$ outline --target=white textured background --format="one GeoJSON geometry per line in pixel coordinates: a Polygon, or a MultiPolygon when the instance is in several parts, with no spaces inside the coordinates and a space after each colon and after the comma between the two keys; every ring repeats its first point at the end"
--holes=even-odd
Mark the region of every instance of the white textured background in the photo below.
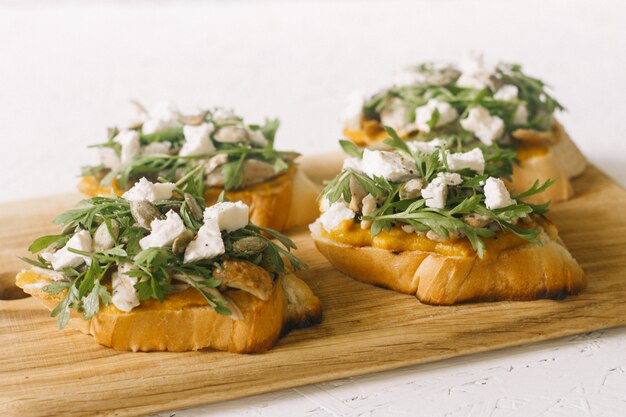
{"type": "Polygon", "coordinates": [[[278,146],[309,152],[334,149],[340,134],[339,117],[347,95],[355,89],[384,84],[392,72],[406,65],[428,59],[455,60],[470,48],[486,52],[488,60],[520,61],[530,73],[549,81],[569,111],[561,117],[566,127],[590,159],[617,177],[626,157],[626,56],[625,3],[621,1],[464,1],[444,0],[392,2],[270,1],[157,2],[53,1],[0,1],[0,173],[2,180],[1,201],[73,190],[80,165],[96,161],[84,145],[104,141],[106,127],[125,118],[128,98],[137,98],[148,104],[161,99],[173,99],[184,109],[221,104],[235,107],[245,116],[260,121],[264,116],[280,117],[283,123],[278,135],[278,146]]]}
{"type": "MultiPolygon", "coordinates": [[[[456,60],[467,49],[483,50],[489,60],[521,61],[528,72],[548,81],[569,112],[560,116],[569,132],[592,161],[626,186],[626,4],[622,1],[476,1],[432,0],[397,2],[349,1],[343,2],[275,1],[152,2],[0,1],[0,202],[73,190],[80,165],[96,161],[84,145],[103,141],[106,127],[125,118],[128,98],[137,98],[148,104],[161,99],[173,99],[184,109],[222,104],[234,107],[252,121],[275,115],[284,122],[278,137],[278,146],[310,153],[334,149],[340,130],[339,118],[346,96],[353,90],[383,84],[395,69],[426,59],[456,60]]],[[[626,329],[622,328],[389,372],[301,388],[175,413],[179,416],[297,416],[560,417],[626,417],[626,329]]]]}

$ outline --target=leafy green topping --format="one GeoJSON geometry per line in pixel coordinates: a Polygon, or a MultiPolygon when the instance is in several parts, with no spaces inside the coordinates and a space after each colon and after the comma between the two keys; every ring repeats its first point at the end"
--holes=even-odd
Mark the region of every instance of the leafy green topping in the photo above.
{"type": "MultiPolygon", "coordinates": [[[[161,302],[176,289],[172,281],[181,281],[190,285],[202,294],[208,304],[221,314],[230,315],[231,311],[216,291],[222,281],[213,277],[213,273],[225,259],[241,259],[262,267],[274,275],[283,272],[287,262],[295,269],[306,268],[306,264],[292,254],[291,250],[296,248],[292,241],[278,232],[251,224],[232,232],[222,231],[225,253],[216,257],[185,263],[182,253],[175,252],[172,246],[142,249],[138,241],[150,232],[138,224],[132,214],[129,202],[121,198],[95,197],[81,202],[77,208],[62,213],[53,222],[64,227],[62,234],[39,237],[28,248],[33,254],[52,246],[57,249],[63,248],[71,236],[82,230],[86,230],[92,235],[104,223],[110,231],[114,221],[117,226],[113,248],[101,251],[85,252],[71,248],[70,252],[90,257],[90,265],[81,265],[75,268],[67,268],[62,271],[68,280],[49,284],[42,289],[52,295],[67,290],[59,305],[51,313],[58,318],[58,327],[63,328],[69,319],[71,310],[79,311],[86,320],[98,313],[101,304],[108,305],[111,301],[110,287],[107,283],[110,276],[121,266],[130,267],[127,275],[139,279],[135,286],[140,301],[155,299],[161,302]],[[235,251],[236,242],[249,236],[264,241],[263,252],[235,251]]],[[[181,216],[186,228],[196,233],[202,224],[193,213],[189,198],[193,198],[204,211],[203,186],[203,173],[201,169],[196,169],[176,184],[175,192],[180,195],[189,195],[186,199],[174,197],[168,200],[158,201],[153,204],[161,216],[172,209],[181,216]]],[[[25,262],[37,267],[52,270],[52,264],[39,254],[35,260],[23,258],[25,262]]]]}
{"type": "MultiPolygon", "coordinates": [[[[485,174],[480,175],[472,170],[466,169],[459,171],[463,183],[455,186],[448,185],[445,206],[441,208],[427,207],[425,199],[419,194],[412,198],[400,198],[400,192],[405,183],[397,183],[391,182],[382,177],[371,177],[357,170],[347,168],[327,184],[321,194],[331,203],[342,200],[350,204],[352,196],[350,180],[355,179],[365,192],[377,198],[379,202],[376,210],[369,215],[358,214],[357,221],[371,221],[371,233],[375,236],[384,230],[389,231],[395,226],[409,225],[419,232],[433,232],[446,239],[452,236],[466,236],[481,259],[485,248],[484,238],[494,237],[496,230],[507,230],[531,242],[539,244],[537,238],[538,230],[529,226],[519,226],[516,221],[531,214],[541,214],[547,211],[548,203],[541,205],[524,204],[523,199],[543,191],[555,181],[549,180],[542,184],[536,183],[528,190],[512,196],[518,202],[505,208],[491,209],[486,208],[483,186],[488,178],[501,171],[498,165],[502,163],[503,155],[491,154],[487,151],[485,174]],[[485,220],[483,226],[473,226],[464,220],[464,215],[482,215],[485,220]]],[[[406,142],[399,138],[394,130],[387,128],[387,132],[391,137],[384,142],[394,151],[408,156],[413,159],[417,167],[418,177],[430,182],[441,173],[449,172],[445,162],[448,149],[446,145],[429,155],[417,151],[412,152],[406,142]]]]}
{"type": "MultiPolygon", "coordinates": [[[[151,134],[144,134],[138,129],[141,147],[160,142],[170,142],[172,151],[166,155],[138,155],[129,162],[113,170],[101,165],[83,167],[81,175],[97,177],[102,185],[107,186],[115,179],[122,189],[128,188],[129,184],[142,177],[153,179],[161,177],[173,182],[199,164],[203,164],[216,155],[224,154],[228,159],[218,169],[223,174],[225,190],[235,190],[244,186],[244,161],[254,159],[273,165],[276,175],[290,168],[298,154],[294,152],[278,151],[274,149],[274,139],[280,123],[277,119],[268,120],[262,125],[247,125],[239,118],[224,120],[215,119],[210,111],[203,115],[203,122],[212,123],[214,127],[209,139],[215,148],[215,151],[203,154],[184,156],[178,154],[185,142],[182,125],[172,128],[166,128],[151,134]],[[237,126],[243,128],[249,140],[232,143],[218,141],[215,136],[220,129],[227,126],[237,126]],[[261,134],[264,141],[253,141],[251,135],[261,134]]],[[[116,127],[110,130],[107,142],[90,146],[97,148],[112,148],[119,158],[122,146],[114,140],[119,131],[116,127]]]]}
{"type": "MultiPolygon", "coordinates": [[[[362,111],[363,116],[367,119],[380,121],[383,110],[392,110],[403,106],[407,111],[406,125],[415,122],[415,112],[417,108],[424,105],[431,99],[447,102],[456,109],[460,116],[455,122],[438,127],[439,112],[435,109],[429,123],[430,133],[420,132],[428,138],[438,137],[443,134],[472,135],[461,127],[459,121],[466,116],[471,107],[481,106],[487,109],[491,114],[502,118],[506,126],[507,134],[518,128],[532,129],[542,131],[550,130],[553,116],[556,110],[564,110],[563,106],[547,91],[546,84],[540,80],[526,75],[519,64],[501,64],[497,66],[492,79],[495,88],[480,89],[457,86],[457,81],[462,73],[451,67],[438,69],[433,64],[423,64],[413,69],[417,72],[429,75],[437,73],[442,74],[438,77],[441,81],[436,83],[430,82],[428,77],[408,85],[393,86],[376,94],[365,101],[362,111]],[[505,85],[512,85],[518,88],[518,97],[513,100],[498,100],[494,96],[498,88],[505,85]],[[528,122],[523,124],[516,123],[515,115],[519,105],[525,105],[528,111],[528,122]]],[[[506,143],[506,134],[501,142],[506,143]]]]}

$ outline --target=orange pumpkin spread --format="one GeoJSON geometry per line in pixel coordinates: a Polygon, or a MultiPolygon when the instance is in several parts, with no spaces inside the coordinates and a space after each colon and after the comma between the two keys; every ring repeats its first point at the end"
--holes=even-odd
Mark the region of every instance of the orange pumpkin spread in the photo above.
{"type": "MultiPolygon", "coordinates": [[[[356,247],[364,247],[369,246],[392,251],[422,251],[433,252],[444,256],[465,257],[475,257],[478,256],[467,238],[451,239],[445,242],[437,242],[417,233],[408,233],[396,226],[389,231],[384,230],[374,237],[368,229],[361,229],[360,224],[350,220],[346,220],[342,224],[332,231],[328,232],[322,228],[322,236],[337,242],[356,247]]],[[[492,258],[497,258],[499,252],[527,243],[527,241],[510,232],[499,232],[495,237],[482,239],[486,245],[483,261],[492,258]]]]}

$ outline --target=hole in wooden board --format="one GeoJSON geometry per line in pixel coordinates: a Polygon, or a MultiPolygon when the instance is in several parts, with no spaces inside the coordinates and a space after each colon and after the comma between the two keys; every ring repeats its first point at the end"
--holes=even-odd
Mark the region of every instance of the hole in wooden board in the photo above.
{"type": "Polygon", "coordinates": [[[25,263],[16,256],[14,255],[0,254],[0,300],[15,300],[29,297],[29,294],[25,293],[23,290],[16,286],[15,281],[17,273],[26,267],[25,263]]]}
{"type": "Polygon", "coordinates": [[[0,300],[14,300],[21,299],[31,296],[15,285],[15,278],[17,271],[14,272],[4,272],[0,273],[0,300]]]}

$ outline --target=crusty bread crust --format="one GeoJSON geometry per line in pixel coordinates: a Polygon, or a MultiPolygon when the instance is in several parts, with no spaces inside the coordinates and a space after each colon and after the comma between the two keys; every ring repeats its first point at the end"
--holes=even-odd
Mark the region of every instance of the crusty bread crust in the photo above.
{"type": "Polygon", "coordinates": [[[482,260],[477,257],[457,257],[422,251],[410,251],[398,252],[372,247],[355,247],[343,244],[314,233],[313,238],[318,249],[336,268],[355,279],[408,294],[414,294],[421,302],[436,305],[449,305],[474,301],[527,300],[542,298],[559,298],[576,293],[585,287],[586,281],[582,270],[563,244],[554,225],[542,219],[540,239],[544,246],[527,243],[503,250],[494,257],[487,257],[482,260]]]}
{"type": "MultiPolygon", "coordinates": [[[[311,223],[319,214],[316,202],[320,187],[308,179],[304,173],[296,167],[291,167],[287,172],[269,181],[251,186],[241,190],[231,191],[226,191],[225,196],[232,201],[242,201],[250,207],[250,221],[259,226],[271,228],[280,231],[311,223]]],[[[84,176],[78,184],[79,191],[88,196],[110,196],[112,189],[117,196],[123,195],[124,190],[119,189],[116,183],[105,187],[101,186],[96,178],[89,176],[84,176]]],[[[223,188],[208,188],[205,193],[205,200],[207,205],[214,205],[223,188]]]]}
{"type": "MultiPolygon", "coordinates": [[[[306,284],[290,272],[280,276],[275,282],[271,297],[265,302],[244,291],[230,290],[224,292],[241,310],[244,319],[236,320],[216,313],[196,290],[190,288],[178,293],[169,295],[162,304],[155,300],[146,301],[128,313],[122,312],[112,305],[102,306],[101,311],[87,322],[73,310],[68,326],[94,336],[97,343],[119,350],[144,351],[187,351],[209,348],[237,353],[258,353],[270,349],[282,334],[292,328],[308,326],[321,321],[321,303],[306,284]]],[[[29,289],[23,285],[46,279],[31,271],[22,271],[16,278],[17,285],[40,300],[51,311],[59,302],[61,295],[52,296],[39,289],[29,289]]]]}
{"type": "Polygon", "coordinates": [[[552,130],[548,132],[541,132],[526,130],[518,130],[512,133],[514,137],[532,145],[545,147],[545,152],[539,155],[521,159],[519,164],[514,165],[510,184],[517,193],[531,188],[536,179],[542,183],[549,179],[555,179],[555,183],[543,192],[524,199],[527,203],[540,204],[550,201],[555,202],[570,199],[574,194],[570,179],[583,173],[587,165],[587,161],[561,125],[555,120],[552,130]]]}

